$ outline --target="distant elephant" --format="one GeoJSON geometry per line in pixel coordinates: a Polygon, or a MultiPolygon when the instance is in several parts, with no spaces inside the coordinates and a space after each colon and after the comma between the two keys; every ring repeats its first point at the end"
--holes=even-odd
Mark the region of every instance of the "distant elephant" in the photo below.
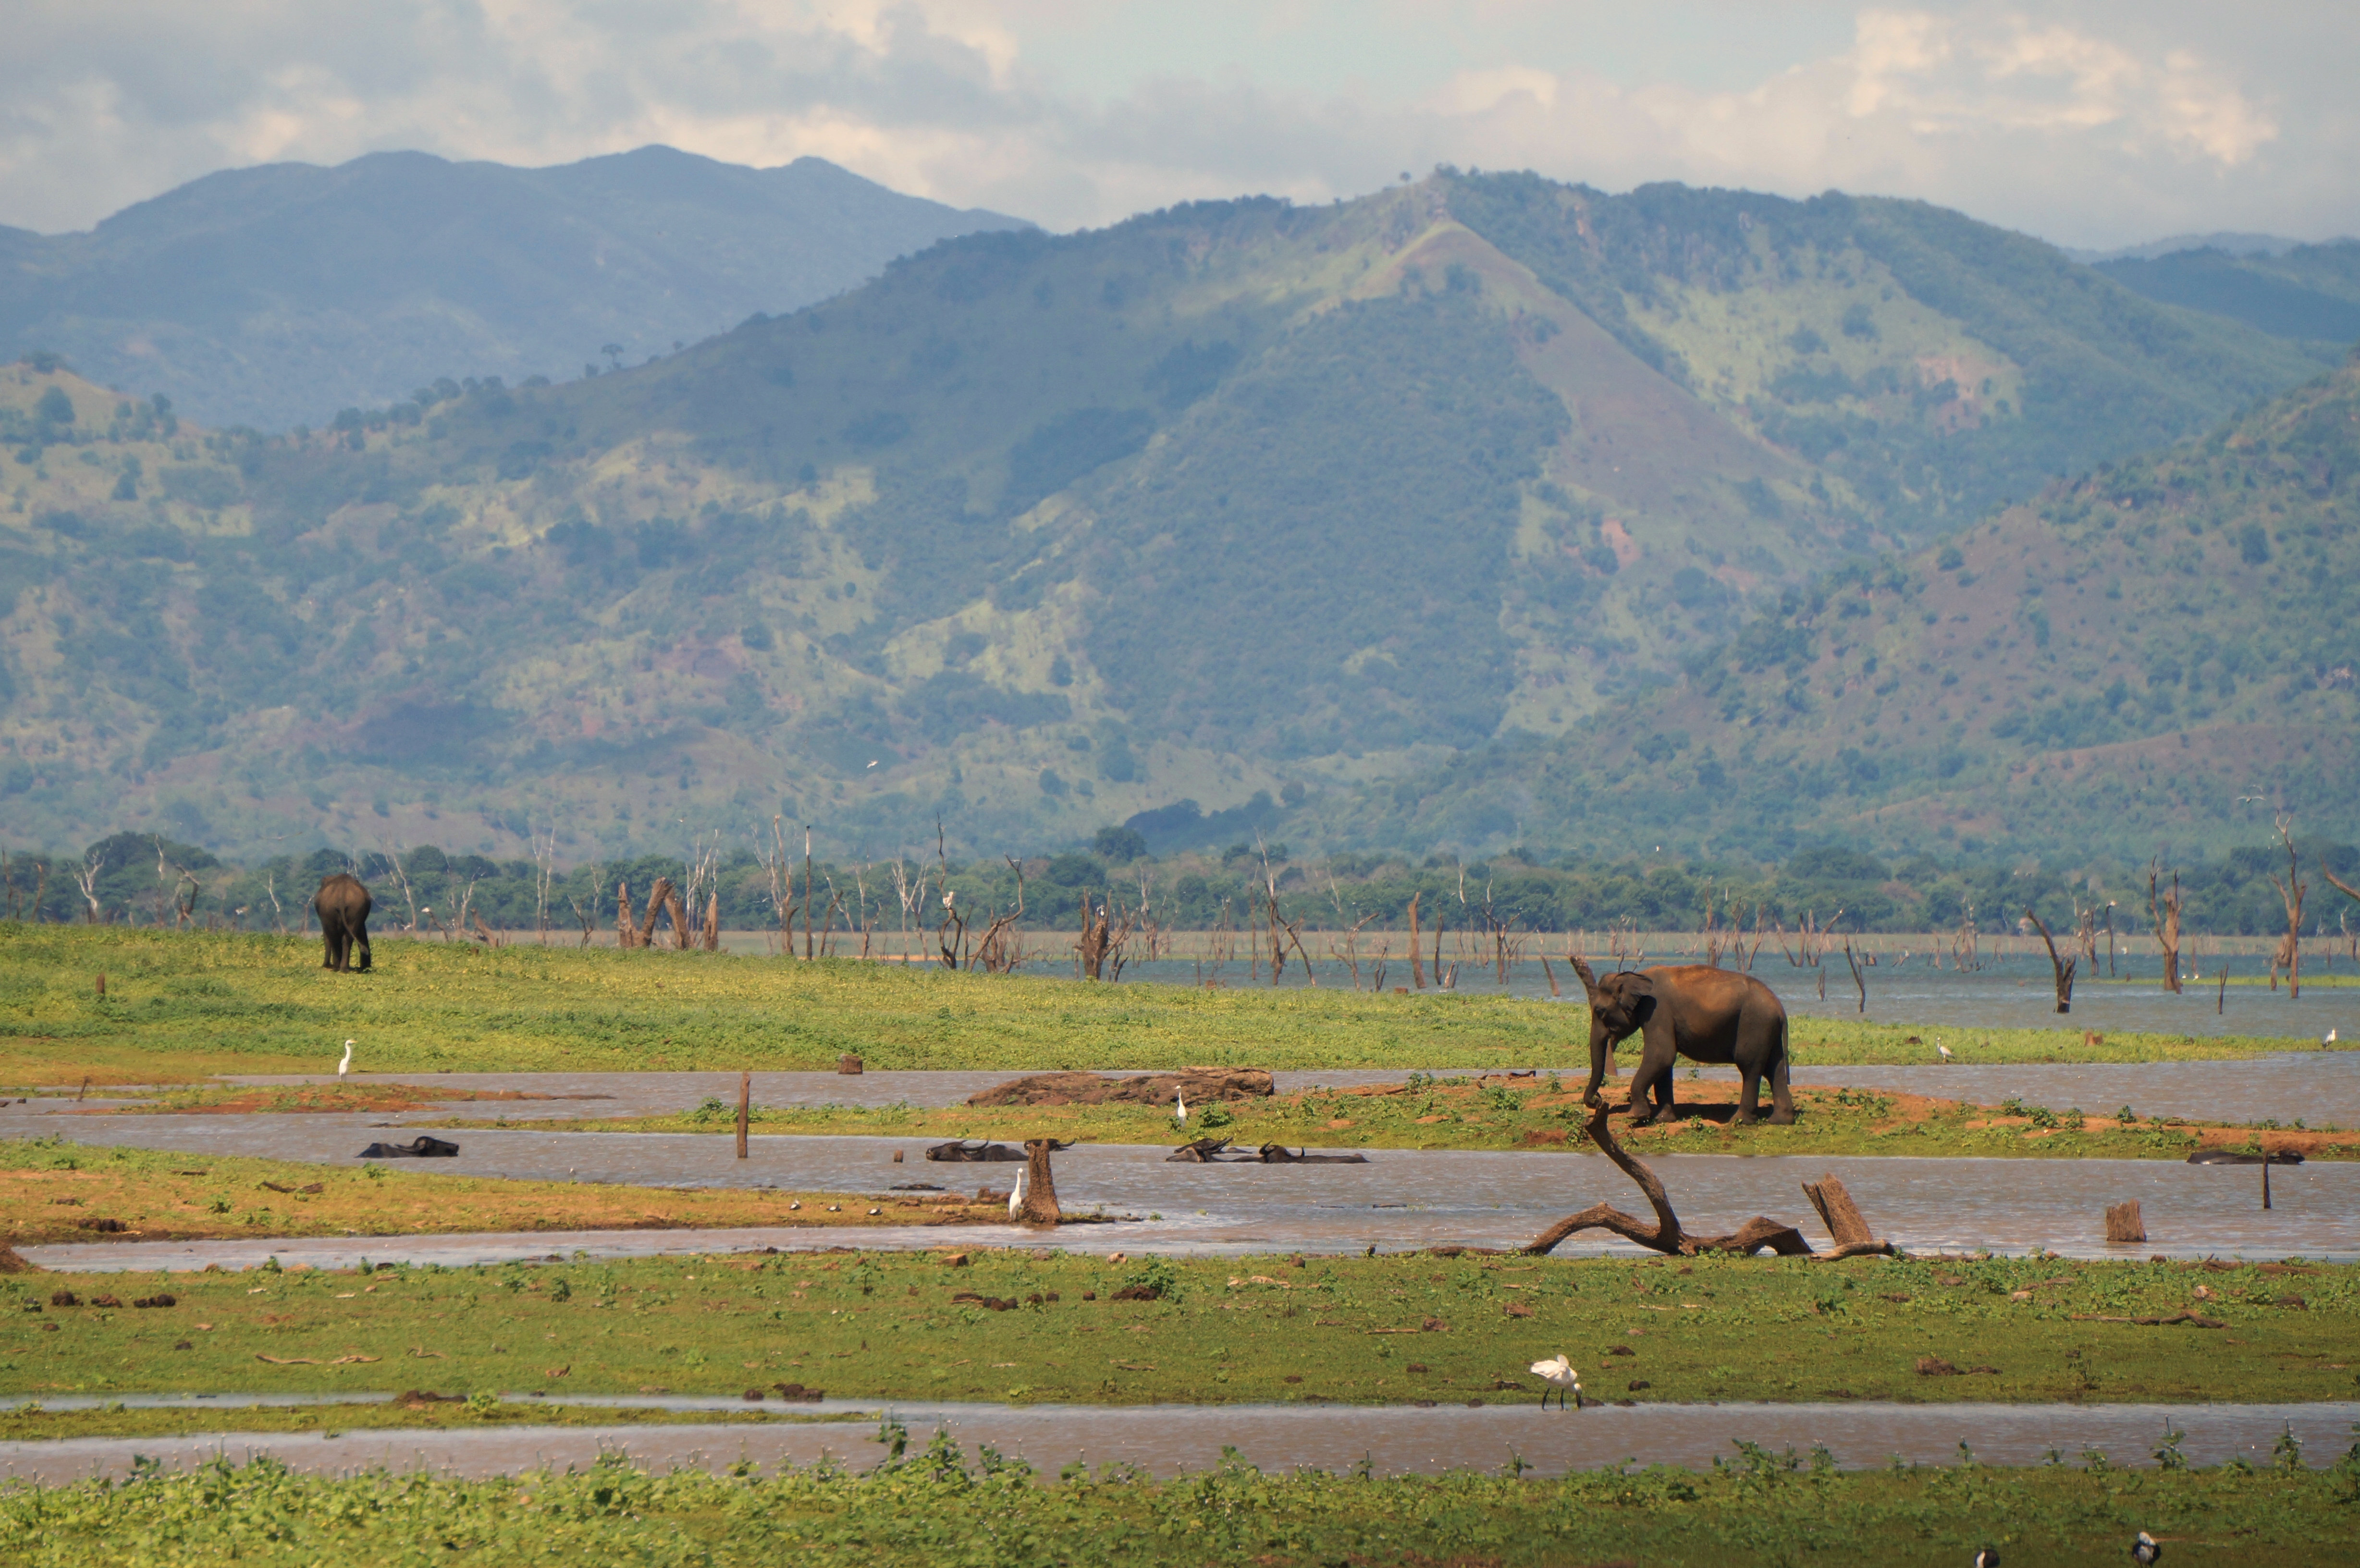
{"type": "Polygon", "coordinates": [[[1743,1124],[1758,1120],[1759,1086],[1765,1075],[1771,1084],[1774,1125],[1790,1125],[1795,1117],[1790,1094],[1788,1027],[1784,1007],[1767,985],[1750,975],[1705,965],[1660,966],[1612,974],[1599,981],[1578,957],[1573,964],[1590,996],[1592,1018],[1590,1043],[1591,1072],[1583,1103],[1597,1105],[1610,1050],[1634,1031],[1644,1034],[1644,1049],[1629,1091],[1629,1105],[1638,1123],[1669,1119],[1675,1109],[1673,1070],[1677,1055],[1700,1062],[1735,1064],[1743,1075],[1737,1118],[1743,1124]],[[1653,1115],[1642,1115],[1651,1087],[1655,1100],[1653,1115]]]}
{"type": "Polygon", "coordinates": [[[324,877],[312,903],[321,923],[324,946],[323,967],[339,973],[367,972],[372,963],[366,922],[372,909],[370,894],[354,875],[339,873],[324,877]],[[350,962],[356,947],[358,964],[350,962]]]}

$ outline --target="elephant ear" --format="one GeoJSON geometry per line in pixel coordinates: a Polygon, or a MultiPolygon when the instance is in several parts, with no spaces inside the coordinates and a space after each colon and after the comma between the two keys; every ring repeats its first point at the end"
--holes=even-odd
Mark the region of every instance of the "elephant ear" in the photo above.
{"type": "Polygon", "coordinates": [[[1594,1006],[1597,998],[1598,985],[1594,973],[1578,953],[1568,953],[1568,959],[1577,975],[1584,986],[1587,995],[1594,1006]]]}

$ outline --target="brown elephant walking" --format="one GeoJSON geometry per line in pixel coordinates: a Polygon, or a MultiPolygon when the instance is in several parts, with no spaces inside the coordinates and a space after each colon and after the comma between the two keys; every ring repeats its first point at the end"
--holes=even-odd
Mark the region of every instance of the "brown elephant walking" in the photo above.
{"type": "Polygon", "coordinates": [[[366,922],[373,905],[366,886],[349,873],[339,873],[324,877],[312,903],[322,927],[324,947],[323,967],[337,972],[368,971],[372,963],[366,922]],[[357,964],[351,961],[356,948],[357,964]]]}
{"type": "Polygon", "coordinates": [[[1599,981],[1577,956],[1573,964],[1589,994],[1591,1012],[1591,1072],[1583,1102],[1596,1105],[1612,1045],[1637,1031],[1644,1036],[1643,1054],[1631,1083],[1628,1105],[1637,1123],[1671,1118],[1675,1109],[1673,1069],[1679,1055],[1699,1062],[1736,1065],[1743,1075],[1737,1118],[1746,1124],[1759,1119],[1759,1088],[1765,1076],[1771,1086],[1774,1125],[1790,1125],[1795,1118],[1789,1086],[1790,1056],[1787,1018],[1783,1005],[1766,985],[1751,975],[1705,965],[1670,965],[1612,974],[1599,981]],[[1651,1116],[1644,1109],[1651,1090],[1655,1103],[1651,1116]]]}

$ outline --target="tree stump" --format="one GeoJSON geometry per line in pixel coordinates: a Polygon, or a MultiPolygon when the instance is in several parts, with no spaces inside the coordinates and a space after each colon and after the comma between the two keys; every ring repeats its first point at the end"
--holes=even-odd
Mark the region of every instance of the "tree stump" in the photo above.
{"type": "Polygon", "coordinates": [[[864,1071],[864,1062],[862,1058],[857,1055],[847,1054],[840,1056],[837,1070],[841,1075],[861,1075],[864,1071]]]}
{"type": "Polygon", "coordinates": [[[1061,1146],[1050,1138],[1029,1140],[1024,1145],[1027,1160],[1023,1193],[1015,1217],[1024,1225],[1055,1226],[1063,1218],[1056,1196],[1051,1167],[1051,1154],[1061,1146]]]}
{"type": "Polygon", "coordinates": [[[1817,1183],[1802,1182],[1805,1193],[1839,1247],[1873,1246],[1875,1238],[1841,1181],[1830,1173],[1817,1183]]]}
{"type": "Polygon", "coordinates": [[[2143,1225],[2139,1203],[2136,1201],[2127,1201],[2109,1207],[2105,1210],[2106,1239],[2109,1244],[2143,1243],[2148,1239],[2143,1225]]]}

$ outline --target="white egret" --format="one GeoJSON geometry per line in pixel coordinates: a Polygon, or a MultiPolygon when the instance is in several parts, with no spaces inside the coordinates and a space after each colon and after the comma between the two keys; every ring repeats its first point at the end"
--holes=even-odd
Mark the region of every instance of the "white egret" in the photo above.
{"type": "Polygon", "coordinates": [[[344,1042],[344,1054],[337,1070],[340,1080],[348,1075],[355,1041],[349,1039],[344,1042]]]}
{"type": "Polygon", "coordinates": [[[1953,1054],[1947,1046],[1938,1045],[1938,1059],[1941,1063],[1948,1064],[1954,1059],[1953,1054]]]}
{"type": "Polygon", "coordinates": [[[2131,1549],[2131,1557],[2140,1564],[2152,1564],[2158,1561],[2161,1555],[2161,1547],[2147,1532],[2140,1530],[2131,1549]]]}
{"type": "Polygon", "coordinates": [[[1185,1103],[1185,1094],[1175,1089],[1175,1120],[1185,1127],[1187,1114],[1185,1103]]]}
{"type": "Polygon", "coordinates": [[[2338,1030],[2333,1027],[2322,1038],[2322,1047],[2332,1047],[2338,1043],[2338,1030]]]}
{"type": "Polygon", "coordinates": [[[1011,1220],[1017,1216],[1021,1208],[1025,1189],[1028,1170],[1020,1170],[1015,1175],[1007,1208],[1011,1220]]]}
{"type": "Polygon", "coordinates": [[[1545,1410],[1551,1389],[1558,1394],[1561,1409],[1568,1394],[1579,1399],[1581,1392],[1578,1374],[1566,1355],[1560,1352],[1556,1357],[1531,1364],[1530,1370],[1550,1386],[1545,1389],[1542,1403],[1545,1410]]]}

